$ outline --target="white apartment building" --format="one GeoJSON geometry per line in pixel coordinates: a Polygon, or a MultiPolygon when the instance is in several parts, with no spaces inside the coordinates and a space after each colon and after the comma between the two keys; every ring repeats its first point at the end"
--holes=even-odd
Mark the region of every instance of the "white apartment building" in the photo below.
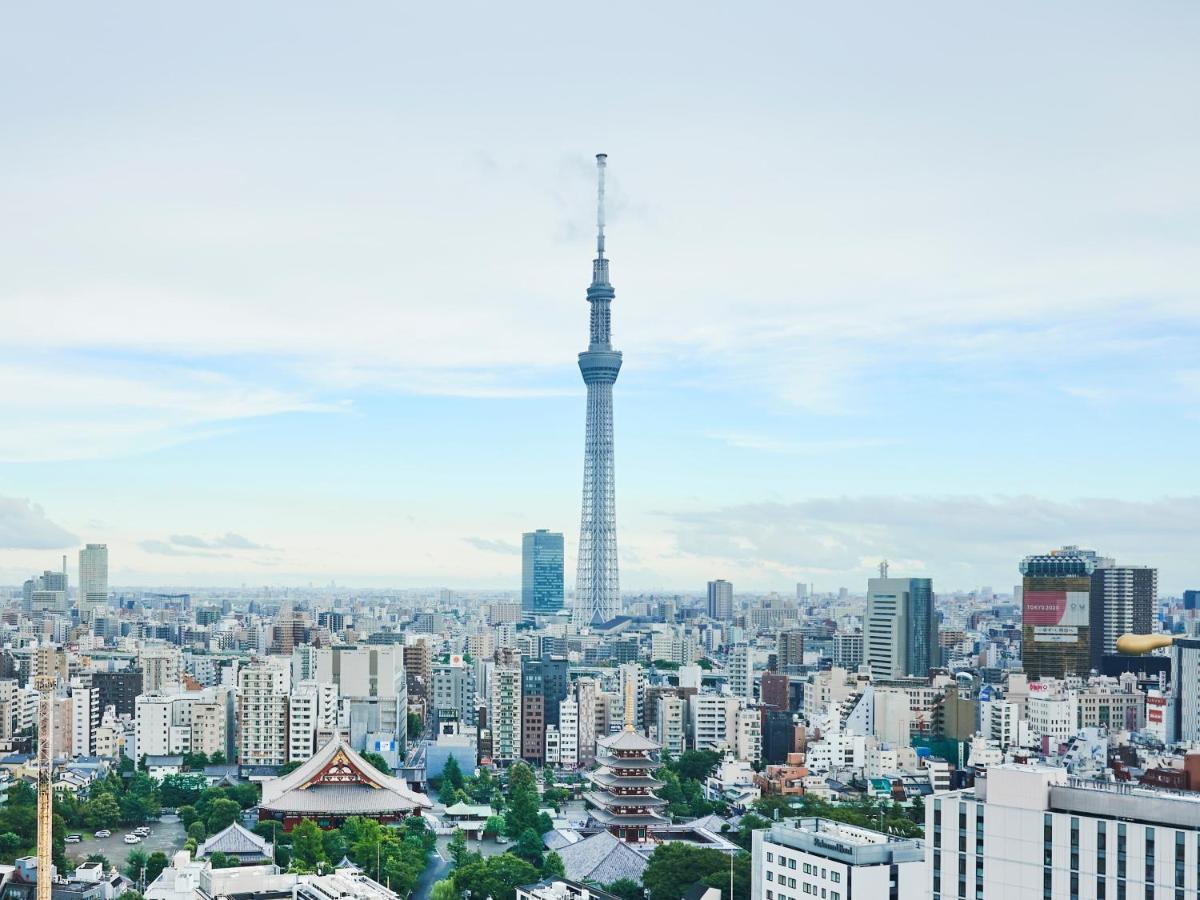
{"type": "Polygon", "coordinates": [[[704,750],[718,750],[733,749],[736,743],[737,713],[743,702],[737,697],[713,694],[697,694],[688,698],[689,718],[689,734],[691,749],[704,750]]]}
{"type": "Polygon", "coordinates": [[[1200,876],[1200,795],[1155,790],[1123,784],[1072,778],[1063,768],[1009,764],[989,767],[985,778],[977,778],[975,788],[943,795],[926,802],[927,865],[933,900],[967,897],[976,900],[1189,900],[1196,897],[1200,876]]]}
{"type": "Polygon", "coordinates": [[[99,698],[99,690],[90,687],[90,680],[86,683],[78,679],[73,679],[71,689],[72,747],[73,756],[92,756],[95,752],[95,733],[100,721],[99,698]]]}
{"type": "Polygon", "coordinates": [[[143,694],[175,694],[181,690],[183,667],[181,653],[178,648],[166,645],[148,645],[143,647],[139,653],[139,664],[143,672],[143,694]]]}
{"type": "Polygon", "coordinates": [[[109,759],[119,759],[124,750],[125,742],[125,725],[118,719],[114,706],[109,706],[104,711],[100,724],[95,731],[93,752],[98,757],[109,759]]]}
{"type": "Polygon", "coordinates": [[[731,693],[735,696],[747,702],[754,702],[754,683],[753,654],[751,648],[747,644],[739,643],[731,649],[728,659],[728,683],[731,693]]]}
{"type": "Polygon", "coordinates": [[[569,697],[559,702],[559,724],[558,728],[559,750],[559,767],[563,769],[576,769],[579,765],[579,708],[578,701],[569,697]]]}
{"type": "Polygon", "coordinates": [[[467,726],[476,725],[476,699],[477,691],[475,675],[472,667],[462,664],[463,663],[434,664],[432,676],[432,709],[443,717],[451,713],[467,726]]]}
{"type": "Polygon", "coordinates": [[[495,764],[502,767],[510,765],[521,758],[522,723],[521,702],[521,668],[497,665],[491,676],[491,692],[488,714],[488,724],[492,738],[492,757],[495,764]]]}
{"type": "Polygon", "coordinates": [[[352,745],[362,750],[367,732],[379,732],[394,736],[398,747],[405,748],[408,738],[407,727],[408,693],[403,646],[399,645],[325,646],[316,653],[316,682],[335,686],[352,745]]]}
{"type": "Polygon", "coordinates": [[[657,741],[662,744],[663,752],[668,753],[677,758],[686,748],[686,704],[683,698],[675,696],[659,696],[656,714],[657,741]]]}
{"type": "Polygon", "coordinates": [[[77,596],[77,604],[82,622],[90,622],[93,616],[106,610],[108,605],[108,552],[106,544],[87,544],[79,553],[79,582],[77,596]]]}
{"type": "Polygon", "coordinates": [[[544,742],[544,764],[546,768],[557,769],[561,767],[561,739],[558,727],[553,724],[548,724],[545,729],[544,742]]]}
{"type": "Polygon", "coordinates": [[[795,827],[779,824],[753,833],[750,900],[925,900],[928,896],[925,863],[925,848],[920,840],[900,838],[873,830],[817,818],[798,819],[795,827]]]}
{"type": "Polygon", "coordinates": [[[1030,694],[1026,704],[1026,714],[1031,740],[1036,743],[1046,736],[1052,742],[1065,741],[1078,730],[1078,702],[1076,692],[1069,690],[1054,693],[1036,692],[1030,694]]]}
{"type": "Polygon", "coordinates": [[[1004,699],[986,700],[980,703],[980,725],[982,733],[999,748],[1002,752],[1020,744],[1021,709],[1016,701],[1004,699]]]}
{"type": "Polygon", "coordinates": [[[624,663],[619,668],[620,697],[621,711],[618,717],[610,716],[610,731],[615,719],[622,728],[629,720],[639,729],[644,719],[647,680],[645,671],[639,663],[624,663]]]}
{"type": "Polygon", "coordinates": [[[761,759],[762,752],[761,718],[757,709],[743,707],[736,712],[735,731],[736,735],[734,749],[738,760],[752,763],[761,759]]]}
{"type": "Polygon", "coordinates": [[[578,707],[577,712],[578,723],[577,764],[581,766],[589,766],[594,764],[597,735],[596,720],[599,690],[598,684],[594,678],[581,678],[576,683],[575,690],[578,707]]]}
{"type": "Polygon", "coordinates": [[[297,684],[290,693],[288,705],[288,751],[289,761],[305,761],[338,732],[338,695],[336,685],[309,680],[297,684]]]}
{"type": "Polygon", "coordinates": [[[238,751],[240,764],[256,766],[279,766],[288,762],[288,711],[291,682],[290,659],[284,656],[256,660],[239,672],[238,699],[238,751]]]}
{"type": "Polygon", "coordinates": [[[136,752],[138,756],[174,755],[191,752],[191,698],[185,696],[157,694],[142,694],[135,699],[135,736],[136,752]]]}

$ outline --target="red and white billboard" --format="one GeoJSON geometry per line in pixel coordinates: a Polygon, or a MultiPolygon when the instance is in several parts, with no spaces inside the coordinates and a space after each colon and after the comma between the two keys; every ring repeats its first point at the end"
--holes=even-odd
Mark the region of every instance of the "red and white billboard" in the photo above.
{"type": "Polygon", "coordinates": [[[1035,626],[1087,626],[1089,622],[1089,593],[1085,591],[1026,591],[1023,595],[1023,624],[1035,626]]]}

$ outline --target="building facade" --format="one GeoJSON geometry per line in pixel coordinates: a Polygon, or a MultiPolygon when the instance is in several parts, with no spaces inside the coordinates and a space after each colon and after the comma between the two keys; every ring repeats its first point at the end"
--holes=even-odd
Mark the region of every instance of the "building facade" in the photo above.
{"type": "Polygon", "coordinates": [[[564,542],[562,533],[540,529],[533,532],[524,533],[522,543],[522,612],[525,618],[543,615],[555,615],[562,611],[564,604],[564,542]]]}

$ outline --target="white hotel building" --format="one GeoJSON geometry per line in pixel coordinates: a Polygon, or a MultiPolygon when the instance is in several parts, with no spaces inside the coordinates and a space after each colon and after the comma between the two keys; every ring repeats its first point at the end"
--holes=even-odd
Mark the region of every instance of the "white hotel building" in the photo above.
{"type": "Polygon", "coordinates": [[[1196,900],[1200,874],[1200,795],[1072,778],[1063,768],[1010,764],[989,767],[973,788],[930,799],[926,806],[926,832],[931,900],[1196,900]]]}
{"type": "Polygon", "coordinates": [[[768,829],[753,832],[751,900],[925,900],[928,896],[924,848],[921,841],[896,837],[872,830],[818,818],[796,819],[796,827],[777,824],[768,829]]]}

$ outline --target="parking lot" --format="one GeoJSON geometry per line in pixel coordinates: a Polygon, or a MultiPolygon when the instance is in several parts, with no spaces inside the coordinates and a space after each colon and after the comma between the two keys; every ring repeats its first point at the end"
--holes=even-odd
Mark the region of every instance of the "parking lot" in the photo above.
{"type": "Polygon", "coordinates": [[[82,834],[83,839],[79,844],[66,844],[66,854],[71,859],[82,862],[89,854],[101,853],[114,865],[123,867],[130,851],[140,849],[148,855],[156,851],[163,851],[169,858],[185,841],[185,831],[177,816],[169,815],[159,821],[150,823],[151,834],[140,843],[129,845],[124,843],[124,836],[133,829],[116,829],[110,838],[97,839],[89,832],[68,832],[82,834]]]}

